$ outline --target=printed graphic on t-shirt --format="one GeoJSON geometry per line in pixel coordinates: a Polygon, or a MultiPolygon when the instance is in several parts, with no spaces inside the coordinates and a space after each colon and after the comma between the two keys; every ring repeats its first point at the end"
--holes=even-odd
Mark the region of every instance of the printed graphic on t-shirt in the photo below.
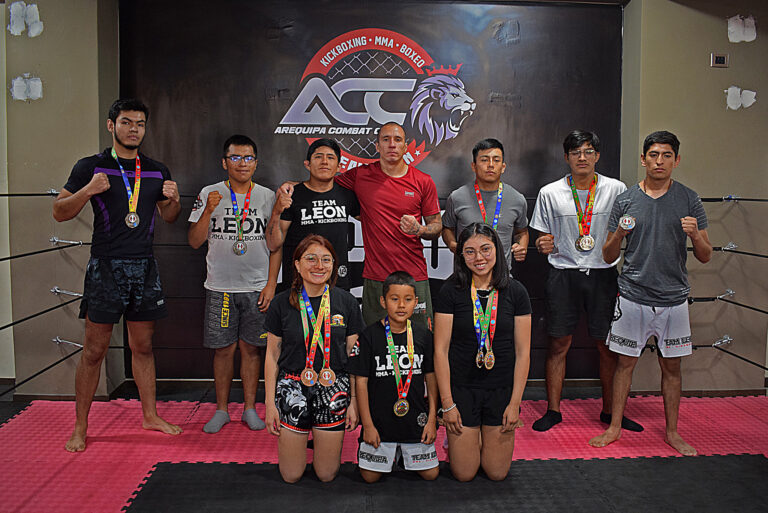
{"type": "Polygon", "coordinates": [[[301,225],[321,224],[328,223],[347,222],[347,214],[346,205],[338,205],[336,199],[324,199],[311,201],[312,208],[300,208],[300,217],[299,221],[301,225]]]}
{"type": "MultiPolygon", "coordinates": [[[[388,355],[373,355],[375,376],[380,377],[395,376],[394,367],[393,368],[391,357],[388,355]]],[[[409,359],[406,346],[400,346],[396,345],[395,348],[400,372],[407,374],[411,367],[411,363],[409,359]]],[[[414,359],[413,374],[418,375],[422,374],[422,366],[424,359],[424,354],[414,354],[414,359]]]]}
{"type": "MultiPolygon", "coordinates": [[[[237,217],[242,216],[242,211],[238,209],[238,216],[234,216],[234,211],[232,207],[224,207],[224,214],[220,217],[211,217],[210,238],[222,240],[236,240],[238,235],[237,222],[237,217]]],[[[267,213],[265,217],[260,216],[259,209],[249,208],[248,217],[246,217],[242,224],[243,232],[243,240],[250,241],[264,240],[267,220],[269,216],[267,213]]]]}

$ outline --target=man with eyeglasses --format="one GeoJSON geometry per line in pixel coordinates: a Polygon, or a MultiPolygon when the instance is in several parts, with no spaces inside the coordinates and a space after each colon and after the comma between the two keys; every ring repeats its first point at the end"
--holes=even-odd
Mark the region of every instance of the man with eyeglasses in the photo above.
{"type": "Polygon", "coordinates": [[[341,154],[340,146],[332,139],[322,138],[310,143],[304,165],[309,172],[309,179],[295,185],[291,195],[279,192],[273,208],[267,230],[267,244],[273,252],[282,247],[283,252],[282,265],[282,289],[290,288],[294,275],[295,267],[293,261],[294,252],[299,243],[308,235],[312,233],[320,235],[329,240],[335,249],[339,261],[336,286],[348,291],[350,287],[348,256],[348,223],[349,217],[358,217],[360,207],[354,192],[336,184],[334,178],[338,171],[341,154]]]}
{"type": "MultiPolygon", "coordinates": [[[[615,198],[627,188],[618,180],[598,174],[594,169],[600,157],[600,141],[596,134],[576,129],[566,137],[563,144],[564,158],[570,169],[570,174],[542,187],[538,195],[530,226],[539,232],[535,244],[540,254],[547,255],[550,268],[546,283],[546,304],[547,330],[550,340],[546,362],[547,412],[531,426],[535,431],[546,431],[562,421],[560,403],[566,366],[566,356],[571,345],[572,337],[583,311],[586,312],[589,337],[595,340],[599,357],[599,371],[602,389],[602,410],[599,416],[601,422],[611,424],[613,379],[617,358],[607,347],[606,342],[617,294],[617,270],[618,254],[611,262],[604,262],[600,250],[606,238],[609,215],[615,198]]],[[[643,427],[628,418],[621,418],[622,427],[634,431],[642,431],[643,427]]]]}
{"type": "MultiPolygon", "coordinates": [[[[680,164],[679,139],[669,131],[660,131],[650,134],[644,141],[641,163],[646,170],[645,178],[617,197],[610,215],[607,240],[601,250],[606,262],[619,258],[623,238],[627,240],[621,274],[618,281],[619,294],[608,340],[610,350],[619,355],[613,382],[613,411],[618,417],[623,410],[630,390],[633,370],[649,338],[655,336],[662,379],[662,390],[666,425],[665,442],[683,455],[692,456],[698,452],[682,438],[678,431],[679,404],[681,393],[681,357],[692,354],[691,332],[687,300],[690,288],[687,276],[687,240],[691,241],[695,258],[704,264],[711,259],[712,249],[706,229],[708,222],[701,200],[695,192],[671,178],[672,171],[680,164]]],[[[589,441],[591,446],[602,447],[619,440],[623,426],[614,420],[605,432],[589,441]]]]}
{"type": "Polygon", "coordinates": [[[281,258],[281,251],[269,252],[265,236],[266,227],[275,199],[273,191],[251,181],[257,165],[257,146],[248,136],[234,134],[223,144],[222,166],[227,173],[228,179],[203,188],[198,196],[189,218],[190,225],[188,235],[189,244],[196,249],[208,241],[205,316],[203,346],[214,350],[214,375],[217,404],[215,413],[202,429],[207,433],[216,433],[231,420],[228,411],[229,396],[234,369],[235,350],[239,346],[241,358],[240,373],[243,385],[244,407],[241,419],[252,430],[264,429],[265,425],[254,410],[261,364],[261,354],[266,345],[266,332],[263,327],[265,313],[275,293],[281,258]]]}
{"type": "Polygon", "coordinates": [[[475,222],[484,222],[494,228],[500,236],[507,261],[511,268],[513,261],[521,262],[525,260],[529,241],[527,211],[527,204],[524,196],[508,184],[501,182],[501,176],[505,172],[504,151],[502,143],[496,139],[488,138],[478,142],[472,150],[473,158],[471,166],[475,176],[474,180],[452,192],[447,199],[442,220],[443,225],[442,238],[450,250],[455,253],[457,238],[464,228],[475,222]]]}

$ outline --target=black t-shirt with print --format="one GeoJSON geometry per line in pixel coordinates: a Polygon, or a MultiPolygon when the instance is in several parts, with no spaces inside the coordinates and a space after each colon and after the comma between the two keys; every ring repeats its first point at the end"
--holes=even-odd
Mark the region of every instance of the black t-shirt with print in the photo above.
{"type": "Polygon", "coordinates": [[[291,206],[284,210],[279,219],[291,222],[283,247],[283,259],[282,268],[283,284],[289,287],[294,274],[293,253],[300,242],[309,234],[321,235],[330,241],[336,252],[339,263],[338,279],[335,286],[349,291],[348,238],[348,218],[358,216],[360,208],[354,192],[335,184],[331,190],[320,193],[310,190],[303,182],[294,187],[291,206]]]}
{"type": "MultiPolygon", "coordinates": [[[[478,349],[478,343],[474,327],[473,306],[470,289],[457,289],[455,278],[451,277],[445,282],[433,304],[435,313],[453,314],[453,321],[451,339],[449,350],[449,360],[451,375],[451,384],[473,388],[486,388],[509,387],[513,385],[515,357],[514,333],[515,317],[532,313],[528,293],[522,284],[512,278],[508,287],[498,291],[497,323],[492,348],[496,359],[494,367],[490,370],[476,367],[475,359],[478,349]]],[[[488,298],[480,296],[481,305],[485,310],[488,298]]]]}
{"type": "MultiPolygon", "coordinates": [[[[433,363],[433,344],[431,332],[419,325],[412,325],[414,344],[414,367],[412,379],[407,396],[410,408],[405,416],[397,417],[394,412],[394,405],[398,398],[396,380],[389,353],[385,329],[382,322],[378,321],[363,330],[349,358],[347,369],[350,374],[368,377],[369,406],[372,419],[382,442],[417,443],[421,441],[422,432],[427,420],[429,410],[426,395],[425,375],[434,372],[433,363]]],[[[393,342],[399,362],[402,380],[406,381],[410,365],[407,350],[407,333],[393,334],[393,342]]]]}
{"type": "MultiPolygon", "coordinates": [[[[107,148],[101,153],[79,160],[74,166],[64,188],[74,194],[87,185],[96,173],[106,173],[110,185],[109,189],[92,197],[90,201],[94,214],[91,254],[96,257],[109,258],[144,258],[152,256],[152,248],[157,202],[167,199],[161,194],[164,180],[171,180],[170,172],[166,166],[140,153],[141,179],[137,210],[140,220],[139,226],[132,229],[125,224],[125,218],[129,211],[128,202],[128,194],[117,162],[111,155],[111,148],[107,148]]],[[[121,159],[120,162],[125,170],[132,192],[134,187],[136,159],[121,159]]]]}
{"type": "MultiPolygon", "coordinates": [[[[289,373],[298,375],[305,367],[307,354],[300,311],[289,304],[290,289],[276,295],[270,304],[263,326],[267,332],[282,338],[281,352],[278,362],[279,369],[289,373]]],[[[335,371],[344,370],[348,359],[346,344],[346,337],[359,333],[363,328],[362,316],[356,299],[349,292],[333,287],[330,291],[331,327],[330,368],[335,371]]],[[[322,369],[323,361],[322,337],[318,343],[314,361],[314,369],[318,372],[322,369]]],[[[310,297],[310,302],[316,315],[318,313],[322,296],[310,297]]]]}

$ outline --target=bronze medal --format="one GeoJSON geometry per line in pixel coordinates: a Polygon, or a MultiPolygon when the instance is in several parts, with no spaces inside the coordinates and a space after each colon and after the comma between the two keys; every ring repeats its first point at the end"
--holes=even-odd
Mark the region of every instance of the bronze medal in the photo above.
{"type": "Polygon", "coordinates": [[[335,373],[332,369],[328,368],[323,368],[320,372],[319,377],[319,381],[322,386],[329,387],[334,385],[336,381],[336,377],[335,373]]]}
{"type": "Polygon", "coordinates": [[[247,250],[247,245],[244,241],[240,240],[237,240],[233,245],[233,251],[236,255],[240,256],[245,254],[247,250]]]}
{"type": "Polygon", "coordinates": [[[402,398],[397,400],[395,404],[393,409],[396,416],[401,417],[405,416],[409,410],[409,403],[406,399],[402,398]]]}
{"type": "Polygon", "coordinates": [[[487,370],[491,370],[494,366],[495,362],[495,356],[492,350],[488,351],[485,355],[484,361],[484,365],[487,370]]]}
{"type": "Polygon", "coordinates": [[[305,368],[301,374],[301,381],[304,385],[309,387],[314,386],[317,382],[318,377],[316,372],[311,368],[305,368]]]}
{"type": "Polygon", "coordinates": [[[483,352],[479,350],[477,353],[476,358],[476,364],[478,368],[483,368],[484,364],[484,357],[483,352]]]}
{"type": "Polygon", "coordinates": [[[137,228],[140,222],[140,218],[136,212],[130,212],[126,215],[125,220],[125,222],[128,227],[128,228],[132,229],[137,228]]]}
{"type": "Polygon", "coordinates": [[[631,231],[635,226],[635,222],[636,222],[635,218],[629,215],[623,215],[619,221],[619,225],[623,230],[627,231],[631,231]]]}
{"type": "Polygon", "coordinates": [[[595,238],[590,235],[585,235],[579,239],[579,244],[580,250],[586,252],[590,251],[594,248],[595,244],[595,238]]]}

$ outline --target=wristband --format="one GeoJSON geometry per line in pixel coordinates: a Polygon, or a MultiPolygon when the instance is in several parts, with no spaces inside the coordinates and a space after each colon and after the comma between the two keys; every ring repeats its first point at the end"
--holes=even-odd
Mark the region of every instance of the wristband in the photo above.
{"type": "Polygon", "coordinates": [[[440,410],[438,410],[442,413],[445,413],[450,411],[456,408],[457,406],[458,405],[454,402],[450,407],[446,408],[440,408],[440,410]]]}

